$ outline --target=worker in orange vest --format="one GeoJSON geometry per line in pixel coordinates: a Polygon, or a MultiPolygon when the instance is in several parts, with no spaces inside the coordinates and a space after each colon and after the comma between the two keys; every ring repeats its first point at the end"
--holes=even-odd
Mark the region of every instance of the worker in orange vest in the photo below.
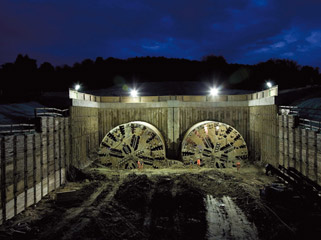
{"type": "Polygon", "coordinates": [[[200,159],[197,159],[197,165],[200,169],[200,159]]]}
{"type": "Polygon", "coordinates": [[[241,165],[240,162],[238,162],[236,163],[237,171],[239,171],[241,165]]]}
{"type": "Polygon", "coordinates": [[[139,169],[141,169],[141,165],[140,161],[137,162],[138,168],[139,169]]]}

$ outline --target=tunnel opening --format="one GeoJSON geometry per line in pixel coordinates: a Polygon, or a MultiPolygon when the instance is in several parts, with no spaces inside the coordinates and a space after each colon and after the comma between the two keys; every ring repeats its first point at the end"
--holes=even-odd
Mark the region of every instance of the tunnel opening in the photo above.
{"type": "Polygon", "coordinates": [[[213,121],[202,121],[189,128],[182,141],[181,154],[182,161],[186,165],[191,165],[199,162],[202,167],[218,168],[235,167],[244,163],[248,158],[248,151],[246,143],[240,133],[236,129],[229,125],[221,122],[213,121]]]}
{"type": "Polygon", "coordinates": [[[120,169],[136,169],[142,166],[149,168],[157,168],[166,157],[166,148],[164,139],[159,130],[149,123],[141,121],[134,121],[128,123],[122,124],[114,128],[108,132],[101,142],[98,155],[101,163],[108,167],[120,169]]]}
{"type": "Polygon", "coordinates": [[[212,168],[222,168],[237,167],[237,165],[241,165],[248,160],[248,151],[246,143],[241,135],[236,129],[229,125],[221,122],[211,121],[203,121],[196,124],[189,128],[185,134],[181,143],[181,150],[180,152],[181,160],[170,160],[166,158],[166,147],[164,138],[158,129],[146,122],[138,121],[134,121],[117,126],[108,132],[103,139],[101,143],[98,155],[102,164],[108,167],[120,169],[136,169],[144,166],[156,169],[173,165],[185,165],[212,168]]]}

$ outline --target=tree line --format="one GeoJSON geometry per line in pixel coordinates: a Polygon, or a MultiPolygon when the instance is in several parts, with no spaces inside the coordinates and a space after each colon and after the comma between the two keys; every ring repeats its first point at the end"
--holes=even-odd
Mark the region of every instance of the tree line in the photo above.
{"type": "Polygon", "coordinates": [[[321,75],[318,68],[307,66],[300,66],[295,61],[284,59],[273,59],[253,65],[237,64],[228,64],[223,56],[210,55],[203,57],[201,61],[174,58],[156,57],[138,57],[125,59],[109,58],[105,59],[98,57],[94,60],[86,59],[81,62],[77,62],[72,65],[54,66],[50,62],[45,62],[38,66],[36,60],[31,58],[27,55],[19,54],[13,63],[5,63],[0,68],[0,77],[1,81],[0,94],[2,98],[9,96],[22,94],[29,95],[40,95],[45,91],[65,91],[77,82],[81,83],[85,90],[97,89],[111,87],[119,82],[126,82],[127,84],[143,82],[193,81],[200,81],[214,83],[221,85],[225,88],[235,89],[258,90],[262,90],[266,81],[271,81],[278,85],[281,89],[302,87],[308,85],[321,85],[321,75]]]}

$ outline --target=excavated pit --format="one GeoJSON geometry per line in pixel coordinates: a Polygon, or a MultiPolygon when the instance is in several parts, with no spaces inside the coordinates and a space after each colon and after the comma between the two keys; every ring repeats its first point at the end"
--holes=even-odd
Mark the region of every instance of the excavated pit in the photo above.
{"type": "Polygon", "coordinates": [[[239,172],[234,169],[175,169],[116,171],[96,166],[85,170],[85,174],[81,173],[74,173],[74,177],[59,192],[50,194],[47,199],[43,199],[39,204],[10,220],[0,227],[0,239],[7,239],[138,239],[151,239],[155,240],[168,239],[299,239],[303,236],[311,236],[320,228],[304,230],[298,221],[285,223],[260,197],[260,189],[276,180],[274,177],[264,175],[262,169],[258,169],[252,166],[245,167],[239,172]],[[63,196],[65,191],[67,195],[59,200],[59,193],[63,196]]]}

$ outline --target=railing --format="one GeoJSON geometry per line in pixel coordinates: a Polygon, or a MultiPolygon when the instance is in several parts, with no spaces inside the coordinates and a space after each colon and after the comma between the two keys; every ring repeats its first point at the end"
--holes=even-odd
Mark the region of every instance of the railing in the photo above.
{"type": "MultiPolygon", "coordinates": [[[[24,133],[28,133],[34,132],[36,128],[36,124],[21,123],[19,124],[0,124],[0,134],[5,134],[24,133]]],[[[68,109],[60,110],[62,109],[50,108],[35,108],[34,111],[35,117],[43,117],[47,116],[52,117],[67,117],[68,115],[68,109]]]]}
{"type": "Polygon", "coordinates": [[[299,114],[299,110],[297,109],[300,109],[296,106],[279,106],[279,114],[293,115],[297,115],[299,114]]]}
{"type": "Polygon", "coordinates": [[[19,133],[34,132],[35,130],[35,124],[6,124],[4,125],[0,125],[0,134],[8,134],[19,133]]]}
{"type": "Polygon", "coordinates": [[[299,125],[307,129],[310,129],[316,131],[320,131],[321,129],[321,122],[319,121],[312,120],[301,118],[299,118],[299,125]]]}
{"type": "Polygon", "coordinates": [[[316,131],[321,131],[321,121],[318,119],[321,119],[321,109],[307,108],[302,108],[295,106],[279,106],[279,114],[292,115],[298,116],[298,122],[299,126],[316,131]]]}
{"type": "Polygon", "coordinates": [[[68,109],[60,110],[62,109],[52,108],[35,108],[34,110],[35,118],[40,117],[46,116],[59,117],[67,117],[68,115],[68,109]]]}

